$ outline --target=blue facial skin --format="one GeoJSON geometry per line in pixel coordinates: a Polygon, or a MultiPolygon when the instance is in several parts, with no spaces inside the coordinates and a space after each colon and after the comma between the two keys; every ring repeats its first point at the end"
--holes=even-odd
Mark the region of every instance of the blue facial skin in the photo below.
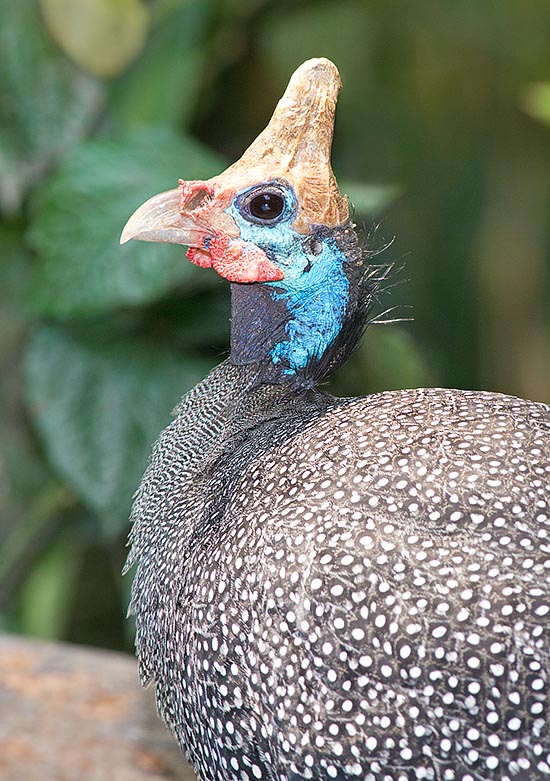
{"type": "Polygon", "coordinates": [[[320,357],[333,342],[341,328],[349,293],[349,282],[344,269],[347,260],[332,236],[321,234],[315,236],[296,233],[291,227],[297,212],[297,203],[293,189],[285,182],[276,180],[238,192],[228,210],[240,230],[240,237],[262,249],[284,274],[282,281],[262,283],[270,289],[272,300],[285,303],[289,317],[284,330],[287,338],[274,344],[269,354],[273,364],[281,364],[281,372],[286,375],[295,375],[305,368],[309,361],[320,357]],[[273,220],[263,220],[250,214],[250,204],[255,195],[264,191],[273,192],[284,198],[284,208],[280,216],[273,220]]]}

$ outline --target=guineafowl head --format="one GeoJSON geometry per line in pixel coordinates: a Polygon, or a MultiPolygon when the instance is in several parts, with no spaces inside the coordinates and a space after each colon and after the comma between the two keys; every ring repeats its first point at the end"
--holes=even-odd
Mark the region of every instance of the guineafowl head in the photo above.
{"type": "Polygon", "coordinates": [[[142,205],[128,221],[120,242],[134,238],[188,245],[187,258],[200,267],[211,267],[232,283],[231,361],[236,364],[258,364],[257,382],[290,382],[303,386],[313,386],[348,356],[360,337],[374,292],[349,214],[347,197],[341,195],[331,167],[330,158],[336,101],[341,82],[335,65],[325,58],[308,60],[295,72],[266,129],[258,137],[238,161],[221,174],[207,181],[179,181],[179,188],[155,196],[142,205]]]}

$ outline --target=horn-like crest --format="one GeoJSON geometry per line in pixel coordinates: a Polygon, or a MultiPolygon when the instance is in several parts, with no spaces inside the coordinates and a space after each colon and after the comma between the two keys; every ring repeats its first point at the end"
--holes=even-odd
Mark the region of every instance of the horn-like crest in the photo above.
{"type": "Polygon", "coordinates": [[[299,202],[299,211],[293,226],[298,232],[307,233],[313,224],[331,227],[344,223],[349,217],[347,197],[342,197],[331,167],[330,159],[336,103],[341,81],[336,67],[328,58],[306,60],[295,72],[268,125],[237,162],[211,181],[218,187],[236,190],[269,179],[285,179],[294,187],[299,202]]]}

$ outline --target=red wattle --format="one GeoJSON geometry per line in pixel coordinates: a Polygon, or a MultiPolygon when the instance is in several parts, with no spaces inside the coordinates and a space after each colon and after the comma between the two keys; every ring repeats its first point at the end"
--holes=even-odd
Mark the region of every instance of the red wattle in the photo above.
{"type": "Polygon", "coordinates": [[[197,266],[204,268],[211,268],[213,264],[212,263],[212,258],[209,252],[206,250],[194,247],[192,247],[187,250],[186,255],[187,259],[197,266]]]}
{"type": "Polygon", "coordinates": [[[210,241],[208,249],[212,260],[211,264],[218,274],[232,282],[245,283],[258,282],[277,281],[284,278],[283,272],[269,260],[265,252],[253,244],[237,239],[230,239],[226,237],[216,237],[210,241]]]}

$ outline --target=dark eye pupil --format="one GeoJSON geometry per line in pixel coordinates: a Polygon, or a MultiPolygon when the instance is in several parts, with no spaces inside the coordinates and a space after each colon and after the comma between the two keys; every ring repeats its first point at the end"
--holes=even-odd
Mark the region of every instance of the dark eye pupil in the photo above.
{"type": "Polygon", "coordinates": [[[277,218],[283,212],[284,206],[284,201],[282,197],[273,193],[262,193],[251,200],[249,205],[250,213],[258,219],[265,220],[269,220],[277,218]]]}

